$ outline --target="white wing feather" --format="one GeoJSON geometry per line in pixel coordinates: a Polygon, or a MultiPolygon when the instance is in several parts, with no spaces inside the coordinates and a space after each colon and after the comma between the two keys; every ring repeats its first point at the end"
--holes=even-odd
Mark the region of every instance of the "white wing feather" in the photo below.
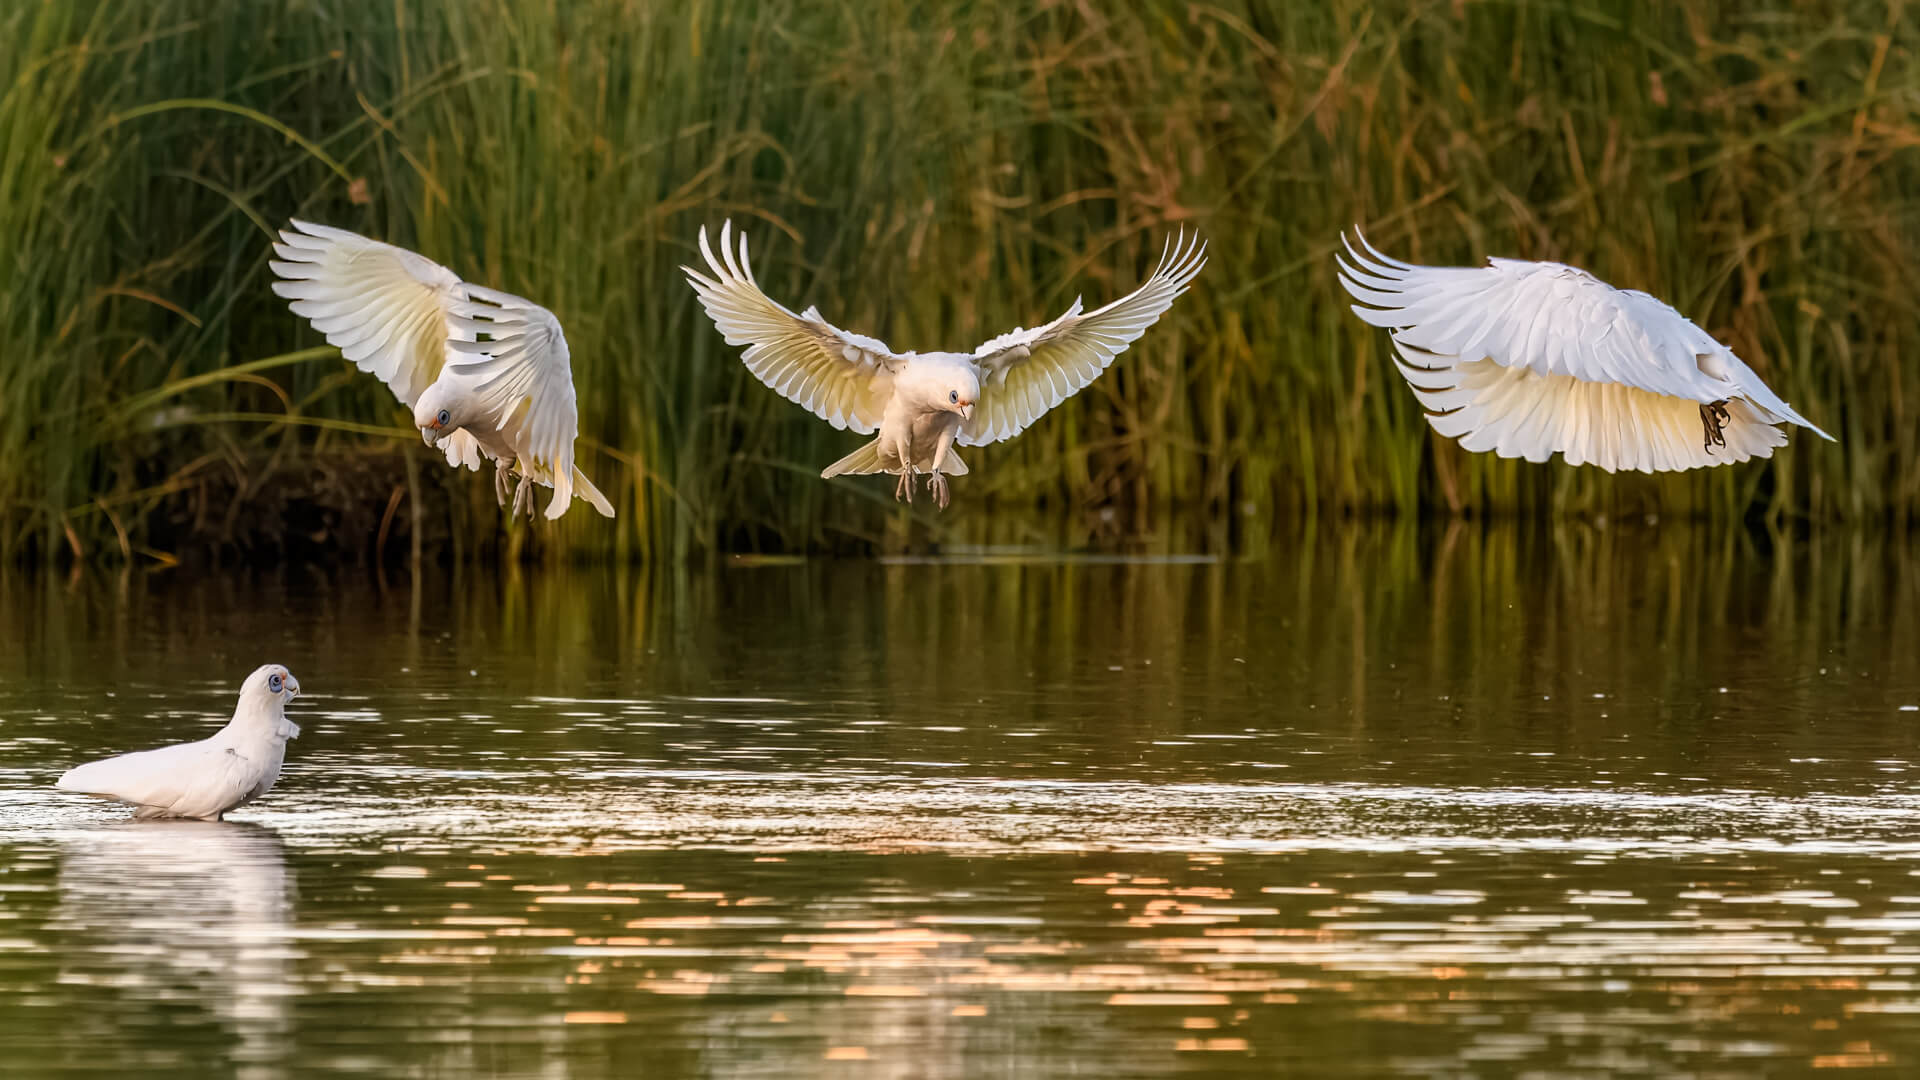
{"type": "Polygon", "coordinates": [[[574,482],[573,447],[578,431],[577,404],[570,366],[570,354],[560,322],[550,311],[521,297],[474,285],[465,286],[469,298],[453,305],[452,325],[470,338],[448,344],[458,356],[453,362],[460,375],[478,380],[474,395],[501,430],[511,430],[518,456],[549,475],[555,494],[546,511],[548,519],[560,517],[572,503],[574,482]],[[489,341],[476,340],[479,333],[489,335],[489,341]]]}
{"type": "Polygon", "coordinates": [[[272,283],[273,292],[292,301],[290,306],[361,370],[377,375],[409,409],[440,374],[454,329],[449,321],[453,305],[465,299],[465,288],[455,273],[423,256],[336,228],[294,220],[295,230],[282,230],[273,250],[281,257],[268,265],[283,280],[272,283]]]}
{"type": "MultiPolygon", "coordinates": [[[[281,257],[268,264],[284,280],[272,283],[274,293],[290,300],[292,312],[306,319],[361,370],[377,375],[409,410],[440,375],[446,360],[449,340],[472,337],[451,324],[452,307],[466,298],[466,287],[451,270],[413,252],[336,228],[294,220],[295,230],[282,230],[273,250],[281,257]]],[[[479,442],[463,428],[436,443],[452,466],[478,470],[483,457],[479,442]]]]}
{"type": "Polygon", "coordinates": [[[964,424],[956,441],[963,445],[984,445],[1013,437],[1054,407],[1091,383],[1183,294],[1205,264],[1205,246],[1196,235],[1190,242],[1183,235],[1165,246],[1156,271],[1134,293],[1085,315],[1078,297],[1066,313],[1046,325],[1032,329],[1018,328],[982,344],[972,353],[981,373],[981,392],[972,418],[964,424]]]}
{"type": "Polygon", "coordinates": [[[745,233],[740,236],[737,258],[731,243],[730,222],[725,222],[720,233],[721,258],[715,256],[703,226],[698,240],[710,275],[682,266],[702,305],[729,345],[747,345],[742,360],[751,372],[767,386],[838,428],[866,435],[877,429],[893,389],[893,378],[900,365],[892,349],[877,339],[844,331],[825,321],[814,307],[798,315],[766,296],[752,276],[745,233]]]}
{"type": "Polygon", "coordinates": [[[59,789],[115,799],[144,809],[193,817],[210,817],[240,804],[248,795],[254,776],[244,759],[208,740],[122,755],[78,766],[64,774],[55,786],[59,789]]]}
{"type": "Polygon", "coordinates": [[[1426,418],[1438,433],[1457,440],[1467,450],[1543,462],[1559,451],[1569,465],[1594,464],[1606,470],[1674,471],[1768,457],[1788,438],[1769,416],[1742,398],[1727,399],[1728,420],[1721,431],[1726,445],[1706,449],[1698,403],[1685,398],[1653,393],[1618,383],[1587,381],[1563,374],[1541,376],[1524,367],[1504,367],[1489,360],[1463,362],[1419,350],[1395,335],[1396,366],[1422,404],[1432,411],[1426,418]]]}
{"type": "Polygon", "coordinates": [[[1434,428],[1470,449],[1539,462],[1561,451],[1570,463],[1652,472],[1685,469],[1769,456],[1787,437],[1774,424],[1792,421],[1831,439],[1790,408],[1739,357],[1665,303],[1645,293],[1616,289],[1573,266],[1493,258],[1486,268],[1427,268],[1385,257],[1361,239],[1340,263],[1340,282],[1360,304],[1351,309],[1365,322],[1390,329],[1400,357],[1395,363],[1423,404],[1444,414],[1428,417],[1434,428]],[[1727,446],[1706,450],[1699,405],[1728,401],[1727,446]]]}
{"type": "Polygon", "coordinates": [[[464,466],[471,470],[478,470],[482,462],[483,450],[478,440],[462,427],[443,439],[438,440],[435,445],[445,454],[449,465],[456,467],[464,466]]]}

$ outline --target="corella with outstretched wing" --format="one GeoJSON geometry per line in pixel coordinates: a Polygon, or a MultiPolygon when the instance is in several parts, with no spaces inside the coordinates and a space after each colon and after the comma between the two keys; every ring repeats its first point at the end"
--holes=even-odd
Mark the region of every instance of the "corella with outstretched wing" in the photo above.
{"type": "Polygon", "coordinates": [[[1043,326],[1004,333],[969,353],[900,353],[876,339],[838,329],[811,307],[798,315],[764,295],[752,275],[744,233],[735,251],[728,222],[722,226],[717,257],[703,227],[698,241],[709,272],[683,267],[703,306],[729,345],[747,345],[742,360],[764,384],[838,428],[877,437],[823,471],[822,476],[884,472],[897,475],[896,496],[912,500],[914,476],[925,473],[934,498],[943,509],[949,501],[947,476],[968,473],[955,446],[985,445],[1013,437],[1091,382],[1172,305],[1205,264],[1205,247],[1197,238],[1169,243],[1149,280],[1126,297],[1088,314],[1078,298],[1064,315],[1043,326]]]}
{"type": "Polygon", "coordinates": [[[496,495],[505,506],[512,471],[521,477],[514,493],[514,514],[533,511],[532,484],[554,488],[545,516],[559,518],[579,495],[607,517],[615,516],[612,506],[573,462],[578,420],[568,346],[554,313],[523,298],[464,282],[449,269],[415,253],[343,230],[295,220],[273,249],[280,258],[269,265],[281,279],[272,288],[359,368],[379,376],[411,411],[425,442],[446,454],[449,464],[478,470],[483,456],[494,461],[496,495]]]}
{"type": "Polygon", "coordinates": [[[1340,282],[1360,304],[1351,308],[1363,321],[1390,330],[1398,370],[1427,410],[1430,426],[1467,449],[1543,463],[1558,451],[1570,465],[1595,464],[1606,470],[1674,471],[1768,457],[1788,439],[1780,423],[1798,424],[1832,440],[1781,400],[1738,356],[1665,303],[1643,292],[1617,289],[1570,265],[1493,258],[1482,268],[1422,267],[1382,256],[1362,238],[1340,263],[1340,282]]]}
{"type": "Polygon", "coordinates": [[[282,768],[287,741],[299,735],[299,727],[285,716],[285,705],[301,692],[299,684],[284,666],[269,663],[254,670],[243,684],[232,720],[218,732],[205,740],[112,757],[75,767],[62,775],[55,788],[130,803],[136,818],[193,818],[217,820],[226,812],[262,796],[276,783],[282,768]]]}

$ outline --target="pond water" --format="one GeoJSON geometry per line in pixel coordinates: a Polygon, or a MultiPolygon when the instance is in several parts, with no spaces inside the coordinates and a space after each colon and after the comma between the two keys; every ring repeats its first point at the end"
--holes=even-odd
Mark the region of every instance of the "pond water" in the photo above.
{"type": "Polygon", "coordinates": [[[945,560],[726,564],[681,572],[469,570],[390,580],[305,572],[198,579],[167,573],[0,576],[0,1056],[13,1074],[292,1077],[356,1070],[387,1076],[1031,1077],[1056,1075],[1731,1076],[1844,1066],[1890,1073],[1920,1067],[1920,557],[1911,540],[1856,534],[1787,539],[1654,526],[1530,532],[1411,528],[1318,533],[1251,560],[1048,560],[995,551],[945,560]],[[49,790],[63,768],[100,755],[204,736],[226,720],[239,679],[268,659],[289,664],[305,690],[281,785],[225,824],[127,823],[125,809],[49,790]]]}

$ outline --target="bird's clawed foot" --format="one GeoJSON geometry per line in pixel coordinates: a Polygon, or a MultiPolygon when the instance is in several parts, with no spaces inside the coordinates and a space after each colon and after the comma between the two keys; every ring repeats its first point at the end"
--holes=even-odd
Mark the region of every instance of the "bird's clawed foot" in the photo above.
{"type": "Polygon", "coordinates": [[[940,472],[936,471],[928,475],[930,492],[940,509],[945,509],[949,503],[949,486],[946,476],[940,472]]]}
{"type": "Polygon", "coordinates": [[[495,488],[498,505],[502,508],[506,507],[511,487],[509,467],[504,463],[496,461],[495,480],[495,488]]]}
{"type": "Polygon", "coordinates": [[[1714,446],[1726,447],[1724,428],[1730,421],[1730,415],[1727,407],[1727,398],[1717,401],[1700,405],[1700,410],[1705,434],[1703,448],[1711,455],[1714,446]]]}
{"type": "Polygon", "coordinates": [[[517,517],[524,514],[530,519],[535,516],[535,509],[533,491],[533,480],[523,473],[517,488],[514,493],[512,517],[517,517]]]}
{"type": "Polygon", "coordinates": [[[913,473],[908,469],[901,469],[896,487],[895,497],[897,501],[903,499],[910,504],[913,502],[913,473]]]}

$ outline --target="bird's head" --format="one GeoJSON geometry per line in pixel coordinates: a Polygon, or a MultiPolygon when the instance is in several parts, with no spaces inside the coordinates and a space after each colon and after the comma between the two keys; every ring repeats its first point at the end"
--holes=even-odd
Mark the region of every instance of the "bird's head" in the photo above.
{"type": "Polygon", "coordinates": [[[421,433],[426,445],[433,446],[461,427],[463,418],[457,402],[442,392],[440,384],[436,383],[421,396],[414,408],[414,423],[421,433]]]}
{"type": "Polygon", "coordinates": [[[266,664],[255,669],[243,683],[234,720],[235,724],[253,728],[263,725],[274,737],[293,738],[299,734],[299,727],[285,716],[285,705],[302,692],[299,683],[286,667],[276,664],[266,664]]]}
{"type": "Polygon", "coordinates": [[[299,683],[286,667],[276,664],[266,664],[254,670],[243,684],[241,695],[243,700],[264,704],[279,704],[283,706],[301,693],[299,683]]]}
{"type": "Polygon", "coordinates": [[[939,407],[958,414],[964,420],[970,420],[979,394],[978,378],[969,366],[957,369],[945,380],[940,388],[939,407]]]}

